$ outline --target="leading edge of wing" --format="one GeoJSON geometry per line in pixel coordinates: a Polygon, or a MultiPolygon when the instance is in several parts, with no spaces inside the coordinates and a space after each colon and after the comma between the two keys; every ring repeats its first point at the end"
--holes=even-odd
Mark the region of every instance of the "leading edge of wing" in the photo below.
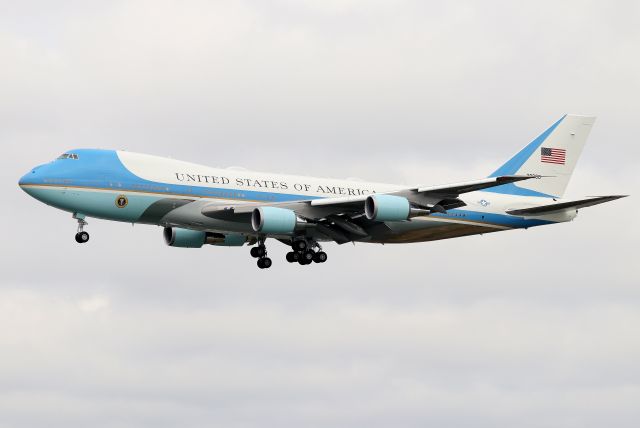
{"type": "MultiPolygon", "coordinates": [[[[542,178],[541,176],[533,175],[509,175],[503,176],[493,177],[470,181],[454,183],[442,185],[423,187],[414,187],[395,191],[382,193],[392,195],[405,196],[408,194],[425,194],[444,195],[452,197],[456,197],[461,194],[525,180],[542,178]]],[[[369,195],[361,195],[359,196],[352,196],[311,200],[309,205],[314,206],[352,205],[355,203],[364,202],[369,195]]]]}
{"type": "Polygon", "coordinates": [[[445,185],[420,187],[409,189],[419,193],[432,193],[454,195],[471,192],[516,182],[531,179],[540,179],[544,177],[537,175],[502,175],[504,176],[491,177],[478,180],[469,181],[465,182],[453,183],[445,185]]]}

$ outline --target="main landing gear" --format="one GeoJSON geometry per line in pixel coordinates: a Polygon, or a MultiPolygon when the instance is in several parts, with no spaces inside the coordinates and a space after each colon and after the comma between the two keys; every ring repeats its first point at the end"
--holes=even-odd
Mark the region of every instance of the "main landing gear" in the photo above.
{"type": "MultiPolygon", "coordinates": [[[[298,262],[301,265],[307,265],[313,263],[324,263],[327,259],[327,254],[323,251],[321,246],[315,241],[303,239],[297,239],[291,242],[292,251],[286,253],[286,260],[290,263],[298,262]]],[[[257,258],[257,264],[260,269],[266,269],[272,266],[272,260],[267,257],[267,252],[264,238],[259,238],[257,246],[251,248],[250,253],[253,258],[257,258]]]]}
{"type": "Polygon", "coordinates": [[[327,259],[327,254],[322,249],[320,245],[315,241],[307,242],[308,241],[303,239],[293,240],[291,247],[293,251],[286,253],[286,260],[290,263],[298,262],[301,265],[307,265],[313,262],[318,263],[324,263],[327,259]],[[318,249],[318,251],[314,251],[314,247],[318,249]]]}
{"type": "Polygon", "coordinates": [[[77,243],[85,243],[89,241],[89,233],[83,230],[84,226],[88,225],[88,223],[84,220],[84,216],[80,216],[76,214],[74,214],[73,218],[77,219],[78,225],[77,234],[76,232],[75,239],[77,243]]]}
{"type": "Polygon", "coordinates": [[[272,267],[272,260],[267,257],[267,252],[264,239],[260,238],[258,242],[258,246],[251,248],[250,252],[251,256],[258,259],[257,266],[261,269],[266,269],[272,267]]]}

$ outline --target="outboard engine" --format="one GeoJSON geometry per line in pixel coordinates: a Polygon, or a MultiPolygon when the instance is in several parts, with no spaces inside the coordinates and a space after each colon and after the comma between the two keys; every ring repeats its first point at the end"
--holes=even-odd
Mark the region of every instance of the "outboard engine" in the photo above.
{"type": "MultiPolygon", "coordinates": [[[[365,202],[365,214],[367,219],[377,221],[405,221],[413,217],[426,216],[434,212],[441,212],[433,208],[428,209],[412,207],[408,199],[403,197],[383,194],[368,196],[365,202]]],[[[433,206],[442,209],[440,205],[433,206]]]]}
{"type": "Polygon", "coordinates": [[[365,214],[367,219],[377,221],[403,221],[408,219],[409,217],[411,207],[409,202],[406,198],[397,196],[380,194],[382,195],[370,195],[365,201],[365,214]]]}

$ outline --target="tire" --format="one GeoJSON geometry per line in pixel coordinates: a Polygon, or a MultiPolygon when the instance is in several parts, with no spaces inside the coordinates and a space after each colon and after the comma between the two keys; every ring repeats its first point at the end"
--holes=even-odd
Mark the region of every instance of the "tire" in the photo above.
{"type": "Polygon", "coordinates": [[[252,247],[250,251],[251,256],[255,258],[259,258],[264,256],[266,253],[266,248],[263,246],[259,246],[255,247],[252,247]]]}
{"type": "Polygon", "coordinates": [[[264,269],[265,268],[263,262],[264,259],[261,258],[257,260],[257,265],[260,269],[264,269]]]}
{"type": "Polygon", "coordinates": [[[297,261],[298,257],[297,258],[297,253],[293,252],[289,252],[286,254],[286,258],[287,262],[292,263],[297,261]]]}
{"type": "Polygon", "coordinates": [[[270,268],[272,265],[272,261],[270,258],[266,257],[262,259],[261,258],[262,262],[263,268],[266,269],[270,268]]]}
{"type": "Polygon", "coordinates": [[[302,251],[306,249],[307,248],[307,244],[305,240],[297,240],[293,242],[292,247],[294,250],[295,251],[302,251]]]}
{"type": "Polygon", "coordinates": [[[326,253],[321,251],[315,254],[313,260],[316,263],[322,263],[326,262],[327,258],[327,254],[326,253]]]}
{"type": "Polygon", "coordinates": [[[89,241],[89,236],[88,232],[81,232],[76,235],[76,241],[80,243],[85,243],[89,241]]]}
{"type": "Polygon", "coordinates": [[[310,263],[314,260],[315,253],[311,250],[306,250],[302,255],[302,259],[310,263]]]}

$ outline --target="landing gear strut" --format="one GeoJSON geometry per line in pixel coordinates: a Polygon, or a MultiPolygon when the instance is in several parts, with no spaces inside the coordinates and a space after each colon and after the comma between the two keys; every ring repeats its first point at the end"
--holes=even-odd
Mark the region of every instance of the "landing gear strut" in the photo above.
{"type": "Polygon", "coordinates": [[[304,239],[296,239],[291,244],[293,251],[287,253],[286,260],[290,263],[298,262],[301,265],[307,265],[313,262],[318,263],[324,263],[327,259],[327,254],[322,250],[321,245],[314,241],[308,241],[304,239]],[[313,251],[315,247],[319,251],[313,251]]]}
{"type": "Polygon", "coordinates": [[[258,246],[251,248],[250,253],[253,258],[258,258],[257,262],[257,266],[261,269],[266,269],[272,266],[272,260],[267,257],[267,252],[265,244],[265,239],[261,237],[258,241],[258,246]]]}
{"type": "Polygon", "coordinates": [[[74,214],[73,217],[77,220],[78,224],[77,232],[75,236],[75,239],[77,243],[85,243],[89,241],[89,233],[83,230],[84,226],[88,225],[88,223],[84,220],[84,216],[79,216],[81,215],[74,214]]]}

